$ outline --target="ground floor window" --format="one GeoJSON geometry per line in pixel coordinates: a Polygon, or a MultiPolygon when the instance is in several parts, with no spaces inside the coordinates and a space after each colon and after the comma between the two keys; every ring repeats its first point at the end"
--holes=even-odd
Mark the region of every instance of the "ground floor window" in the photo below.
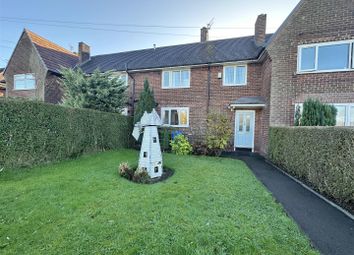
{"type": "Polygon", "coordinates": [[[354,126],[354,103],[352,104],[334,104],[334,105],[337,109],[337,118],[336,125],[339,126],[354,126]]]}
{"type": "MultiPolygon", "coordinates": [[[[337,111],[336,122],[336,126],[354,126],[354,103],[334,103],[333,105],[336,107],[337,111]]],[[[300,110],[302,114],[302,109],[303,105],[302,103],[300,104],[296,104],[295,107],[295,112],[297,106],[300,106],[300,110]]]]}
{"type": "Polygon", "coordinates": [[[164,125],[179,127],[188,127],[189,125],[189,108],[187,107],[161,107],[161,118],[164,125]]]}

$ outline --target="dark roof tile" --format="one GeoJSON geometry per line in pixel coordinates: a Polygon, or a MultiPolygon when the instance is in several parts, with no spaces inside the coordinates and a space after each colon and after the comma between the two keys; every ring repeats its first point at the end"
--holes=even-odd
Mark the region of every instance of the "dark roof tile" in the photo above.
{"type": "MultiPolygon", "coordinates": [[[[195,43],[170,46],[139,50],[94,56],[88,61],[84,63],[80,66],[85,73],[92,73],[96,68],[103,72],[111,70],[123,71],[127,69],[132,70],[148,69],[168,67],[218,63],[257,59],[265,47],[259,47],[255,45],[254,36],[245,37],[210,41],[199,43],[195,43]]],[[[271,35],[267,35],[266,40],[268,41],[271,35]]]]}

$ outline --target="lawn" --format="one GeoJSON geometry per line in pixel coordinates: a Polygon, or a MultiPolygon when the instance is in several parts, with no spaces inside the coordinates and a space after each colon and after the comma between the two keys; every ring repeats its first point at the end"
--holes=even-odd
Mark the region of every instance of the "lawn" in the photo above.
{"type": "Polygon", "coordinates": [[[118,162],[127,161],[135,165],[139,154],[131,149],[84,156],[78,159],[26,170],[4,171],[0,173],[0,254],[7,254],[282,254],[318,254],[311,247],[309,241],[292,220],[286,215],[281,207],[257,180],[243,162],[229,159],[187,156],[164,155],[164,164],[175,170],[175,174],[163,182],[151,185],[136,184],[117,176],[118,162]]]}

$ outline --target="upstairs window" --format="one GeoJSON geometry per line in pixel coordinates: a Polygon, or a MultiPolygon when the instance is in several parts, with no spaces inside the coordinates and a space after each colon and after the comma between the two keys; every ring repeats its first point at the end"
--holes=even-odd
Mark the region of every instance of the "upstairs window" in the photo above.
{"type": "Polygon", "coordinates": [[[162,107],[161,110],[161,118],[163,122],[163,124],[168,126],[183,127],[188,127],[189,125],[189,108],[187,107],[162,107]]]}
{"type": "Polygon", "coordinates": [[[181,70],[167,70],[162,72],[162,88],[189,88],[190,86],[190,70],[188,69],[185,69],[181,70]]]}
{"type": "Polygon", "coordinates": [[[30,90],[35,89],[35,85],[36,85],[34,74],[16,74],[18,75],[14,75],[14,89],[17,90],[30,90]]]}
{"type": "Polygon", "coordinates": [[[241,86],[246,85],[247,81],[247,66],[245,65],[237,65],[235,66],[224,66],[223,85],[226,86],[241,86]]]}
{"type": "Polygon", "coordinates": [[[305,45],[299,46],[298,63],[298,73],[319,72],[342,71],[354,70],[354,58],[353,47],[354,41],[344,41],[340,42],[322,43],[317,44],[305,45]]]}

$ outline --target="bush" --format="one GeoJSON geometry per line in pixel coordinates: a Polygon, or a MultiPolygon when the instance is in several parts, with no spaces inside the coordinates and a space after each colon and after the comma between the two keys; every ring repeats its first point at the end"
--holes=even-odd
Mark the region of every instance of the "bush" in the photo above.
{"type": "Polygon", "coordinates": [[[63,105],[76,108],[87,108],[101,111],[121,113],[127,102],[126,90],[127,86],[124,81],[115,75],[112,71],[106,72],[100,72],[99,70],[95,70],[89,77],[80,69],[62,68],[61,73],[62,77],[61,82],[64,88],[63,105]]]}
{"type": "Polygon", "coordinates": [[[271,160],[276,164],[283,167],[288,172],[297,177],[310,183],[314,188],[327,195],[334,198],[337,202],[350,204],[354,210],[354,128],[336,127],[275,127],[270,128],[270,139],[268,155],[271,160]]]}
{"type": "Polygon", "coordinates": [[[172,139],[172,133],[174,129],[170,127],[162,127],[160,128],[159,129],[159,133],[160,145],[163,152],[170,151],[171,151],[171,147],[170,143],[172,139]]]}
{"type": "Polygon", "coordinates": [[[141,183],[145,184],[150,183],[151,179],[146,170],[139,168],[134,172],[134,174],[132,179],[134,182],[141,183]]]}
{"type": "Polygon", "coordinates": [[[208,148],[206,144],[199,141],[198,141],[194,143],[193,142],[192,148],[193,146],[193,152],[191,152],[195,155],[208,155],[209,152],[208,148]]]}
{"type": "Polygon", "coordinates": [[[232,134],[232,126],[230,120],[225,115],[221,114],[217,114],[209,114],[207,119],[207,123],[206,144],[209,151],[209,154],[213,154],[220,157],[221,152],[226,149],[229,144],[232,134]]]}
{"type": "Polygon", "coordinates": [[[324,104],[322,103],[318,100],[309,99],[304,102],[303,106],[303,110],[301,115],[300,117],[298,112],[297,111],[298,116],[296,116],[295,125],[306,126],[335,126],[336,124],[336,119],[337,109],[332,105],[324,104]]]}
{"type": "Polygon", "coordinates": [[[144,84],[144,88],[142,92],[140,94],[139,98],[134,114],[134,123],[135,123],[139,122],[143,115],[146,110],[150,114],[155,107],[156,109],[157,104],[154,97],[154,93],[152,89],[150,89],[149,83],[147,79],[145,79],[144,84]]]}
{"type": "Polygon", "coordinates": [[[134,169],[130,167],[128,163],[126,162],[124,162],[119,165],[119,174],[120,176],[129,180],[133,180],[132,179],[134,175],[134,169]]]}
{"type": "Polygon", "coordinates": [[[34,101],[16,100],[8,100],[0,99],[0,168],[10,168],[30,166],[75,157],[87,152],[93,152],[130,147],[131,143],[132,119],[115,113],[109,113],[86,109],[76,109],[34,101]]]}
{"type": "Polygon", "coordinates": [[[182,134],[178,134],[180,135],[175,136],[173,140],[172,140],[170,144],[171,144],[172,152],[173,152],[178,155],[187,155],[191,153],[193,149],[187,138],[182,134]]]}

